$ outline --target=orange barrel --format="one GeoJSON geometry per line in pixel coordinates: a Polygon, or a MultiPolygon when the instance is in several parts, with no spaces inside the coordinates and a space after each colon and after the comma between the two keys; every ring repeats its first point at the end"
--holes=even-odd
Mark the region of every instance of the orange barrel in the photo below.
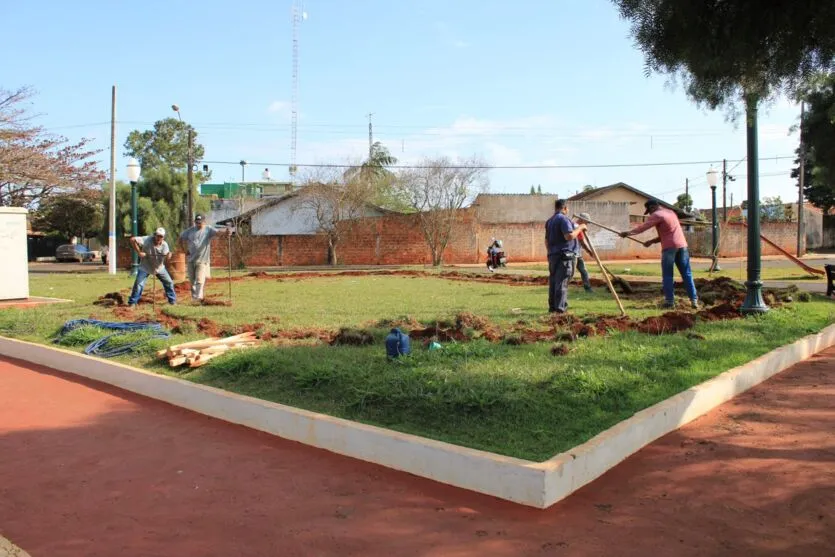
{"type": "Polygon", "coordinates": [[[186,278],[186,256],[184,252],[180,251],[173,254],[167,265],[168,270],[172,280],[176,283],[184,281],[186,278]]]}

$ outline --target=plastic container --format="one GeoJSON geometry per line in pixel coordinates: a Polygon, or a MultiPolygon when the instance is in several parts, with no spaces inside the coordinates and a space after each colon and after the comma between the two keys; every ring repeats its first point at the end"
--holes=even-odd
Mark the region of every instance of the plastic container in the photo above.
{"type": "Polygon", "coordinates": [[[393,359],[410,353],[410,339],[408,335],[403,333],[397,328],[393,328],[390,333],[386,338],[385,342],[386,346],[386,352],[388,357],[393,359]]]}

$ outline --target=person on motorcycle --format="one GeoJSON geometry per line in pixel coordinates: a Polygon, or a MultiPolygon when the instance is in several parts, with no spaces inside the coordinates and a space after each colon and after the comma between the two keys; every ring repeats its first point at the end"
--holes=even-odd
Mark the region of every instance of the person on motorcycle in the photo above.
{"type": "Polygon", "coordinates": [[[487,247],[488,258],[487,263],[487,267],[490,272],[494,272],[494,269],[500,265],[500,258],[503,251],[501,239],[499,240],[492,238],[491,244],[487,247]]]}

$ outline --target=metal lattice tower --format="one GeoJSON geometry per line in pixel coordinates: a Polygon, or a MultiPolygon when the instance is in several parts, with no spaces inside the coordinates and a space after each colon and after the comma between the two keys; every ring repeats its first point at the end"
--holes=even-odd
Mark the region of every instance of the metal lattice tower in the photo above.
{"type": "Polygon", "coordinates": [[[294,0],[291,13],[292,25],[292,81],[291,104],[291,127],[290,164],[289,171],[291,184],[295,185],[297,169],[296,165],[297,149],[297,136],[299,93],[299,27],[304,15],[303,8],[300,4],[299,0],[294,0]]]}

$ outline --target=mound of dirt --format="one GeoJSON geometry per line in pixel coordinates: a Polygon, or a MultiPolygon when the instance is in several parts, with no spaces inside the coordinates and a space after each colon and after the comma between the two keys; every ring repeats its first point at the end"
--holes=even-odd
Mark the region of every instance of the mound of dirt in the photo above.
{"type": "Polygon", "coordinates": [[[669,334],[693,328],[695,321],[692,314],[680,312],[669,312],[659,316],[649,317],[638,323],[636,329],[642,333],[654,335],[669,334]]]}
{"type": "Polygon", "coordinates": [[[125,298],[123,294],[119,292],[111,292],[102,296],[93,302],[94,305],[100,305],[106,307],[121,306],[125,306],[125,298]]]}
{"type": "Polygon", "coordinates": [[[357,329],[345,328],[341,328],[337,334],[333,338],[329,343],[334,346],[341,345],[345,345],[362,346],[374,344],[374,337],[369,332],[357,329]]]}
{"type": "Polygon", "coordinates": [[[552,355],[556,357],[561,356],[567,355],[570,351],[569,347],[564,344],[555,344],[550,350],[552,355]]]}

